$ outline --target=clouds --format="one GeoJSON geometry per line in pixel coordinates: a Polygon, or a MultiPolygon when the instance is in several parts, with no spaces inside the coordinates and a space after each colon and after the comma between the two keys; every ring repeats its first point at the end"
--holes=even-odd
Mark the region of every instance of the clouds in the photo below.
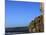
{"type": "Polygon", "coordinates": [[[9,0],[12,1],[21,1],[32,2],[40,2],[40,0],[9,0]]]}

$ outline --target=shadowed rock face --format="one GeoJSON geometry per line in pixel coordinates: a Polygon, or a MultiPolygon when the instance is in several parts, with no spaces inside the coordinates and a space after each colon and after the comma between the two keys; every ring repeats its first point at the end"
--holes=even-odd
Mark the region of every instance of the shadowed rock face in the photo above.
{"type": "Polygon", "coordinates": [[[40,10],[42,15],[44,15],[44,3],[41,3],[40,6],[40,10]]]}

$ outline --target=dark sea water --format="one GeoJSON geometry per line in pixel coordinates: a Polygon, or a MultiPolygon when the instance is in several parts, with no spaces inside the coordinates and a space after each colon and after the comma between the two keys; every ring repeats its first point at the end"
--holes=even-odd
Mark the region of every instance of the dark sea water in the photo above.
{"type": "Polygon", "coordinates": [[[28,27],[18,27],[16,28],[6,28],[5,31],[5,35],[13,35],[20,34],[29,33],[29,31],[28,27]]]}

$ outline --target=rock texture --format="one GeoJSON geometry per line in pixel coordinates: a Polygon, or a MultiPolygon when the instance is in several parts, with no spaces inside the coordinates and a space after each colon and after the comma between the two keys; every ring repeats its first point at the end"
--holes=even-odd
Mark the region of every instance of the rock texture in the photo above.
{"type": "Polygon", "coordinates": [[[37,17],[30,23],[29,28],[29,32],[44,32],[44,26],[43,19],[43,15],[41,15],[37,17]]]}

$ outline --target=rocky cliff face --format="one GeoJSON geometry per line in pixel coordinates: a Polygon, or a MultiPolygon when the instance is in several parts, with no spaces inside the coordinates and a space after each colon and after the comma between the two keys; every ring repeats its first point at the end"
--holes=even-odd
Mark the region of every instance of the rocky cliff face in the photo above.
{"type": "Polygon", "coordinates": [[[41,15],[37,17],[30,23],[29,28],[29,32],[44,32],[44,26],[43,19],[43,15],[41,15]]]}

